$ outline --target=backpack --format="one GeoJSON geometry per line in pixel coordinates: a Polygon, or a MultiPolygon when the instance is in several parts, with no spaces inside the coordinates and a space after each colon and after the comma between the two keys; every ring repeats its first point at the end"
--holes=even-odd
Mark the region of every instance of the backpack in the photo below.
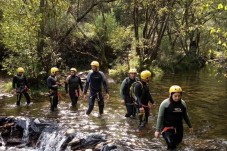
{"type": "MultiPolygon", "coordinates": [[[[135,85],[136,85],[136,83],[140,83],[141,86],[142,86],[141,90],[142,89],[142,91],[143,91],[143,85],[141,81],[135,81],[134,83],[132,83],[132,85],[130,86],[130,98],[133,99],[134,102],[137,100],[136,96],[135,96],[135,85]]],[[[143,93],[143,92],[142,93],[143,93]]]]}

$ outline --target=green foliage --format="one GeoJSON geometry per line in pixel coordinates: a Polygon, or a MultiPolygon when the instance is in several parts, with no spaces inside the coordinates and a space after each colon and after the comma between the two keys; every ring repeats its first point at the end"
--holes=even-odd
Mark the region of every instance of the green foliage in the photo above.
{"type": "Polygon", "coordinates": [[[4,84],[4,91],[9,93],[12,92],[13,88],[12,87],[12,82],[8,82],[4,84]]]}
{"type": "Polygon", "coordinates": [[[148,0],[138,1],[118,0],[114,2],[96,1],[66,1],[52,0],[54,1],[40,0],[27,1],[23,0],[12,0],[10,1],[1,1],[0,9],[3,14],[1,22],[1,41],[4,45],[9,55],[5,57],[2,63],[3,68],[10,74],[14,74],[16,68],[20,66],[24,67],[28,76],[36,78],[47,73],[50,67],[55,66],[65,68],[85,64],[83,67],[92,59],[99,60],[102,65],[106,69],[111,66],[110,74],[115,77],[119,75],[125,75],[130,67],[134,67],[139,70],[146,69],[154,69],[158,76],[162,74],[159,68],[170,70],[174,72],[176,67],[180,70],[190,68],[193,62],[197,62],[200,56],[205,56],[210,59],[212,55],[219,59],[219,56],[226,57],[227,43],[227,22],[226,18],[227,12],[227,5],[225,0],[211,1],[213,0],[173,1],[148,0]],[[45,2],[44,6],[40,6],[41,2],[45,2]]]}

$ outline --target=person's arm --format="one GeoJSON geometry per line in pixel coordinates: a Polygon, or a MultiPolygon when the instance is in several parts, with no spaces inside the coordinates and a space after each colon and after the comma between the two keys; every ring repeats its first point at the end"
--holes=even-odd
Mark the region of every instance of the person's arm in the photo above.
{"type": "Polygon", "coordinates": [[[83,93],[86,95],[90,82],[90,77],[92,73],[93,72],[89,72],[87,76],[86,82],[83,93]]]}
{"type": "Polygon", "coordinates": [[[183,106],[184,104],[185,110],[183,113],[183,117],[185,121],[189,128],[192,128],[192,125],[188,114],[187,111],[186,103],[182,100],[181,99],[183,106]]]}
{"type": "Polygon", "coordinates": [[[16,81],[16,76],[13,77],[12,86],[14,90],[16,88],[16,84],[17,80],[16,81]]]}
{"type": "Polygon", "coordinates": [[[123,100],[125,100],[125,96],[126,98],[125,93],[125,88],[126,84],[126,80],[125,78],[122,82],[120,89],[120,95],[123,100]]]}
{"type": "Polygon", "coordinates": [[[135,91],[135,98],[136,96],[135,100],[136,98],[136,103],[137,103],[139,108],[143,107],[142,106],[141,100],[142,94],[142,86],[138,81],[135,85],[134,90],[135,88],[134,93],[135,91]]]}
{"type": "Polygon", "coordinates": [[[25,84],[29,90],[29,87],[26,76],[24,76],[24,80],[25,84]]]}
{"type": "Polygon", "coordinates": [[[52,84],[53,80],[52,78],[48,78],[47,81],[48,90],[49,89],[55,89],[59,86],[58,85],[54,85],[52,84]]]}
{"type": "Polygon", "coordinates": [[[169,101],[168,100],[164,100],[160,105],[158,115],[156,126],[156,132],[161,132],[161,128],[163,124],[164,119],[164,115],[165,109],[168,105],[169,103],[168,104],[169,101]]]}
{"type": "Polygon", "coordinates": [[[104,74],[105,73],[100,72],[102,76],[102,80],[103,86],[105,90],[106,93],[109,94],[107,83],[106,78],[104,74]]]}
{"type": "Polygon", "coordinates": [[[83,85],[80,77],[78,77],[79,79],[79,85],[82,92],[83,90],[83,85]]]}
{"type": "Polygon", "coordinates": [[[68,92],[69,80],[69,75],[66,79],[65,84],[65,90],[67,94],[68,92]]]}
{"type": "Polygon", "coordinates": [[[152,103],[150,104],[154,104],[154,101],[150,93],[148,95],[149,101],[152,103]]]}
{"type": "Polygon", "coordinates": [[[161,129],[163,125],[164,120],[164,116],[165,110],[169,105],[170,103],[169,99],[167,99],[163,101],[160,105],[158,115],[156,126],[155,137],[159,138],[157,137],[159,137],[161,133],[161,129]]]}

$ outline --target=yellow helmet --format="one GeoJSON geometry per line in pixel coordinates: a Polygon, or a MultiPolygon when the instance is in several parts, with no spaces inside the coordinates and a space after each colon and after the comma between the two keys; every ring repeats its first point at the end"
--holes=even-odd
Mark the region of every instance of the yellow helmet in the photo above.
{"type": "Polygon", "coordinates": [[[56,67],[52,67],[51,69],[51,73],[54,73],[59,71],[60,70],[56,67]]]}
{"type": "Polygon", "coordinates": [[[24,73],[25,71],[22,67],[18,67],[20,68],[17,68],[17,73],[24,73]]]}
{"type": "Polygon", "coordinates": [[[172,93],[181,93],[182,92],[182,88],[181,87],[177,85],[174,85],[170,87],[169,91],[170,95],[172,93]]]}
{"type": "Polygon", "coordinates": [[[127,72],[130,73],[137,73],[137,70],[134,68],[129,68],[131,69],[127,72]]]}
{"type": "Polygon", "coordinates": [[[147,78],[151,77],[151,72],[147,70],[145,70],[141,72],[141,78],[142,80],[146,80],[147,78]]]}
{"type": "Polygon", "coordinates": [[[77,71],[77,69],[75,68],[71,68],[70,71],[78,72],[77,71]]]}
{"type": "Polygon", "coordinates": [[[92,61],[91,64],[93,66],[99,67],[99,62],[97,61],[92,61]]]}

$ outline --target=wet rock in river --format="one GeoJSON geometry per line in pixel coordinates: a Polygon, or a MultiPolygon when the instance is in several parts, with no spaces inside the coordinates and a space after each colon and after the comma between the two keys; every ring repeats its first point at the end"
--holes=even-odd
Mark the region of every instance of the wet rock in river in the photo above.
{"type": "Polygon", "coordinates": [[[6,141],[6,146],[15,146],[23,143],[22,139],[20,138],[11,138],[6,141]]]}
{"type": "Polygon", "coordinates": [[[66,136],[69,136],[75,134],[76,130],[75,132],[75,129],[68,129],[66,132],[66,136]]]}
{"type": "Polygon", "coordinates": [[[0,95],[0,100],[6,98],[14,96],[13,95],[9,93],[3,93],[1,94],[0,95]]]}

